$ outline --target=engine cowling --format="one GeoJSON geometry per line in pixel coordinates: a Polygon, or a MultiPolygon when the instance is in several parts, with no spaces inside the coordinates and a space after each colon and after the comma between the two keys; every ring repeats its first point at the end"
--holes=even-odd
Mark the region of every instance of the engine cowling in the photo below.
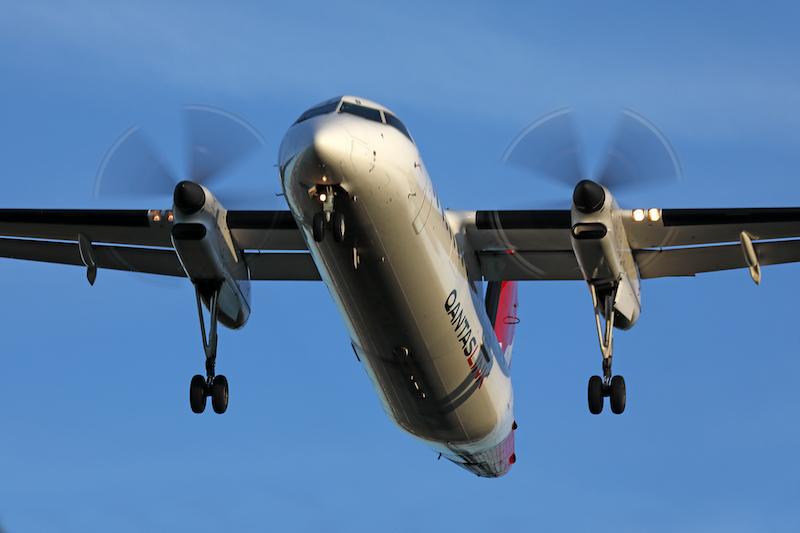
{"type": "Polygon", "coordinates": [[[208,307],[211,293],[219,287],[219,319],[222,324],[231,328],[243,327],[250,315],[250,300],[249,271],[242,252],[237,248],[227,225],[227,211],[208,189],[191,181],[182,181],[175,188],[173,196],[174,210],[174,222],[171,232],[171,240],[183,268],[190,280],[199,290],[204,303],[208,307]]]}
{"type": "Polygon", "coordinates": [[[580,268],[585,280],[596,290],[601,308],[605,303],[607,295],[614,295],[613,305],[616,312],[615,327],[627,329],[633,326],[639,316],[641,307],[638,271],[629,245],[622,219],[622,212],[608,189],[601,185],[590,180],[582,180],[576,186],[573,193],[573,204],[571,212],[571,243],[580,268]]]}

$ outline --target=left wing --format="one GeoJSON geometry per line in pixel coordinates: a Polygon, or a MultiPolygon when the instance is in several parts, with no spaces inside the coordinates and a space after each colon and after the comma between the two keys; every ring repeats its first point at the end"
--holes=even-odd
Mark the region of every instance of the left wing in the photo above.
{"type": "MultiPolygon", "coordinates": [[[[118,210],[0,209],[0,257],[84,266],[91,262],[98,268],[103,268],[182,277],[186,275],[174,250],[170,236],[172,227],[171,213],[167,211],[149,210],[118,210]],[[87,245],[92,259],[87,258],[87,245]]],[[[288,211],[227,211],[227,224],[238,247],[244,251],[252,280],[319,280],[319,275],[293,218],[288,211]]]]}
{"type": "MultiPolygon", "coordinates": [[[[642,279],[669,276],[693,276],[698,273],[749,267],[741,239],[744,232],[751,241],[760,265],[800,262],[800,208],[735,208],[731,209],[660,209],[658,220],[635,220],[633,210],[620,210],[626,235],[642,279]]],[[[583,280],[571,243],[571,215],[569,210],[528,210],[524,211],[470,211],[449,213],[458,221],[472,250],[476,253],[479,270],[472,276],[490,281],[511,280],[583,280]]]]}

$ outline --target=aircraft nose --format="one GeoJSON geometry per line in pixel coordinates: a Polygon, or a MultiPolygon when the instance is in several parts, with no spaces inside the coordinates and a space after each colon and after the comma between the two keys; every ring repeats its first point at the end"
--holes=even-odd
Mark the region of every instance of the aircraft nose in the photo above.
{"type": "Polygon", "coordinates": [[[325,165],[334,166],[341,163],[349,154],[349,136],[344,128],[332,122],[324,122],[315,127],[312,136],[312,147],[320,161],[325,165]]]}

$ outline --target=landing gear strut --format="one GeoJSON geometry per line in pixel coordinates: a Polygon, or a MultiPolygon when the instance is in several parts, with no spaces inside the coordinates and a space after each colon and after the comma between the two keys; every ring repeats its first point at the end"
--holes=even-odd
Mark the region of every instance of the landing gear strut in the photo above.
{"type": "Polygon", "coordinates": [[[613,344],[613,332],[615,316],[614,302],[616,297],[616,287],[609,293],[605,295],[604,305],[600,308],[596,287],[589,283],[590,292],[592,296],[597,332],[603,359],[602,361],[603,377],[593,375],[588,381],[588,404],[591,414],[598,414],[602,412],[605,397],[610,397],[611,410],[615,414],[620,414],[625,411],[626,399],[626,390],[624,378],[620,375],[612,376],[613,344]],[[601,313],[603,317],[602,321],[600,317],[601,313]],[[606,322],[604,328],[602,322],[606,322]]]}
{"type": "Polygon", "coordinates": [[[334,210],[334,196],[338,194],[332,186],[325,186],[318,192],[318,196],[322,204],[323,211],[315,214],[312,221],[312,231],[315,242],[323,242],[326,228],[329,224],[335,242],[343,242],[345,235],[345,219],[342,213],[334,210]]]}
{"type": "Polygon", "coordinates": [[[202,340],[206,358],[206,378],[198,374],[191,379],[189,395],[191,408],[194,413],[201,413],[205,410],[207,397],[211,397],[213,410],[220,415],[226,411],[228,403],[228,382],[224,375],[215,375],[215,367],[218,341],[217,330],[218,325],[219,297],[220,288],[216,287],[211,294],[209,303],[210,313],[209,335],[206,335],[206,328],[203,313],[200,289],[195,285],[196,297],[202,340]]]}

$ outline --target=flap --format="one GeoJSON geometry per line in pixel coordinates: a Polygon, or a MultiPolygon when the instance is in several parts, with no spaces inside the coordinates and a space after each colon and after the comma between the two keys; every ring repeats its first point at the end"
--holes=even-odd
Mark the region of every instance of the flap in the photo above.
{"type": "Polygon", "coordinates": [[[246,253],[245,258],[249,268],[251,280],[284,280],[307,281],[317,281],[322,280],[310,253],[271,253],[246,253]]]}
{"type": "MultiPolygon", "coordinates": [[[[741,244],[682,248],[637,250],[634,254],[642,279],[673,276],[693,276],[699,273],[748,267],[741,244]]],[[[754,243],[755,251],[761,266],[794,262],[800,261],[800,240],[786,240],[782,241],[762,242],[754,243]]]]}
{"type": "Polygon", "coordinates": [[[584,280],[572,249],[568,251],[546,251],[482,252],[478,254],[482,277],[485,281],[542,280],[584,280]]]}

